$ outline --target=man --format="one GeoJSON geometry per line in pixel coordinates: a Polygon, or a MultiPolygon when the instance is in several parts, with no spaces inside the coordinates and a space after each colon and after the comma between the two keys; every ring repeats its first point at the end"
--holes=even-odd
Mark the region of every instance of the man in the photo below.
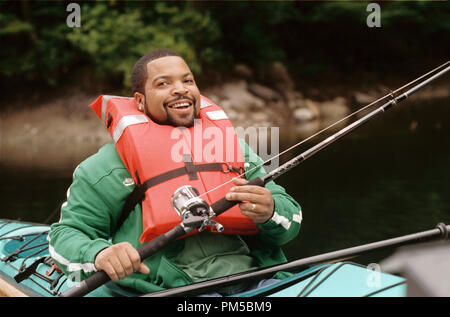
{"type": "MultiPolygon", "coordinates": [[[[66,273],[78,272],[83,279],[99,269],[105,271],[114,282],[142,293],[146,293],[281,263],[286,261],[280,246],[298,235],[301,219],[301,209],[297,202],[285,192],[283,188],[270,181],[265,187],[246,185],[248,181],[240,178],[234,180],[234,186],[226,196],[228,200],[238,201],[241,214],[252,221],[259,231],[256,235],[217,234],[204,231],[176,241],[142,263],[136,250],[141,244],[140,240],[143,230],[143,210],[141,204],[136,205],[123,224],[118,227],[125,201],[134,188],[130,173],[119,156],[113,144],[106,144],[94,155],[82,162],[74,172],[73,183],[69,189],[67,201],[62,205],[60,221],[52,225],[49,235],[51,256],[60,268],[66,273]]],[[[170,50],[161,49],[149,53],[138,61],[132,71],[132,81],[133,95],[137,108],[159,126],[192,127],[200,112],[200,93],[190,69],[181,56],[170,50]]],[[[262,162],[243,140],[239,140],[245,161],[251,163],[246,168],[248,180],[265,174],[264,168],[253,168],[262,162]]],[[[228,288],[222,292],[226,294],[242,290],[241,284],[237,289],[228,288]]],[[[284,277],[281,272],[277,277],[284,277]]]]}

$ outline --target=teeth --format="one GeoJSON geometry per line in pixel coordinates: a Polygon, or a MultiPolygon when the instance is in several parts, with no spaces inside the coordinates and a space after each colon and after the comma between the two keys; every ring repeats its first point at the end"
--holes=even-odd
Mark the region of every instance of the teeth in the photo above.
{"type": "Polygon", "coordinates": [[[171,106],[173,108],[185,107],[189,106],[189,103],[185,102],[183,103],[176,104],[171,106]]]}

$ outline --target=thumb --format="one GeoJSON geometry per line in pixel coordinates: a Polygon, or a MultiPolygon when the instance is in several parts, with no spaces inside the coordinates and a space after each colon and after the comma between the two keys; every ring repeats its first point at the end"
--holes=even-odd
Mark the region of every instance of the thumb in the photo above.
{"type": "Polygon", "coordinates": [[[143,262],[140,263],[139,272],[141,272],[143,274],[149,274],[150,272],[150,270],[147,265],[143,262]]]}

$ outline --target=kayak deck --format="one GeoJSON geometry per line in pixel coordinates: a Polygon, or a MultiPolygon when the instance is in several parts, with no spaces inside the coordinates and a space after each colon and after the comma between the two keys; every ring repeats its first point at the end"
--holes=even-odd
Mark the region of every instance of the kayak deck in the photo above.
{"type": "MultiPolygon", "coordinates": [[[[50,297],[57,296],[71,287],[75,285],[68,277],[54,267],[49,254],[47,236],[50,227],[46,225],[7,220],[0,220],[0,288],[0,294],[7,296],[13,296],[50,297]],[[18,282],[14,279],[22,275],[23,280],[18,282]]],[[[113,292],[104,286],[89,294],[89,296],[114,296],[113,292]]]]}
{"type": "MultiPolygon", "coordinates": [[[[50,227],[46,225],[0,219],[0,296],[11,296],[56,297],[76,284],[70,276],[66,276],[54,266],[49,255],[47,236],[50,227]]],[[[275,284],[254,290],[233,295],[235,297],[265,296],[270,297],[351,297],[371,296],[400,297],[406,296],[406,282],[404,278],[386,273],[370,270],[363,266],[349,262],[338,262],[313,266],[275,284]]],[[[90,297],[132,296],[137,295],[121,289],[111,282],[100,287],[86,296],[90,297]]]]}
{"type": "Polygon", "coordinates": [[[277,283],[260,289],[239,294],[240,297],[260,296],[273,297],[406,297],[406,280],[401,277],[376,271],[369,269],[364,266],[351,262],[338,262],[328,264],[318,265],[296,274],[277,283]]]}

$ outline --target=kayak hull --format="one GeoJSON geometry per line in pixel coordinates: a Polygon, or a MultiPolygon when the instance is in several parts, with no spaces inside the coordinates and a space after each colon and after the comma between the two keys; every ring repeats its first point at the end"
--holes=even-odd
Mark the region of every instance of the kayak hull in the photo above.
{"type": "MultiPolygon", "coordinates": [[[[76,286],[76,276],[67,276],[63,274],[53,266],[49,254],[47,236],[50,227],[46,225],[16,221],[0,219],[0,296],[11,296],[56,297],[72,287],[76,286]]],[[[339,262],[313,266],[277,283],[254,290],[233,295],[232,297],[353,297],[369,296],[400,297],[406,296],[406,284],[404,278],[364,267],[358,264],[349,262],[339,262]]],[[[132,296],[136,294],[120,288],[116,284],[109,282],[88,294],[87,297],[105,297],[132,296]]]]}

